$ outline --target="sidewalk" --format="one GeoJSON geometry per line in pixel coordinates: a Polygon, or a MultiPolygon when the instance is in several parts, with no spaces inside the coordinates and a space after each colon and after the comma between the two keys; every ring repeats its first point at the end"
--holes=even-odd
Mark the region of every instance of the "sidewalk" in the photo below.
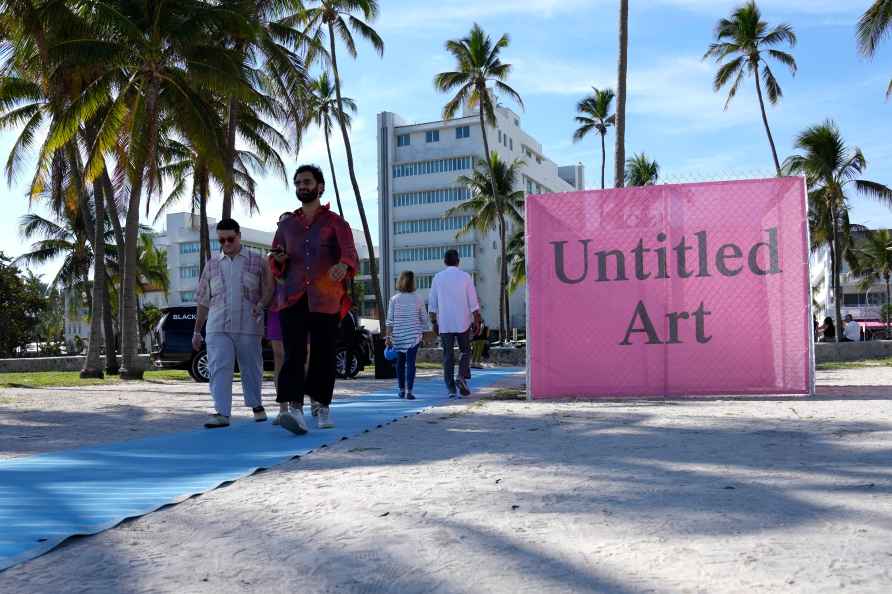
{"type": "Polygon", "coordinates": [[[38,559],[0,574],[0,592],[187,592],[191,594],[317,592],[544,592],[679,593],[683,592],[888,593],[892,585],[892,368],[820,372],[818,398],[741,401],[558,403],[499,401],[444,406],[325,449],[89,538],[77,539],[38,559]]]}

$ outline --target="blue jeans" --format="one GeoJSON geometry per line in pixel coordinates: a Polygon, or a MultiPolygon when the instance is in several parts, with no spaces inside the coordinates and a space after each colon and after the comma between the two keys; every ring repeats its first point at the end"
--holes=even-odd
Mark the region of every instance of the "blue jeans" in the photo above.
{"type": "Polygon", "coordinates": [[[418,344],[404,353],[398,352],[397,369],[397,374],[400,393],[411,393],[413,389],[416,375],[416,359],[419,348],[418,344]]]}

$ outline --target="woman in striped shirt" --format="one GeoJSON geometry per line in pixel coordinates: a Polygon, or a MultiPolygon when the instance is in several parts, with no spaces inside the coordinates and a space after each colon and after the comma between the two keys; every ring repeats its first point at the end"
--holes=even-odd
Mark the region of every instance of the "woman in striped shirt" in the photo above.
{"type": "Polygon", "coordinates": [[[398,292],[389,302],[386,324],[387,334],[386,342],[398,351],[397,372],[400,398],[414,399],[413,390],[416,371],[416,359],[423,333],[430,330],[430,319],[423,299],[415,292],[416,286],[414,273],[410,271],[403,271],[400,276],[397,285],[398,292]]]}

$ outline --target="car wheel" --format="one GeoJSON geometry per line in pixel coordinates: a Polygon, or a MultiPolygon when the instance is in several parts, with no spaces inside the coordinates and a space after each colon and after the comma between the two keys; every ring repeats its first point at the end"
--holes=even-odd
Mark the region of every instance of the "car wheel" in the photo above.
{"type": "Polygon", "coordinates": [[[339,379],[346,379],[354,377],[358,374],[359,363],[357,358],[348,348],[341,348],[336,351],[336,374],[339,379]]]}
{"type": "Polygon", "coordinates": [[[196,382],[203,383],[209,382],[209,368],[207,350],[203,350],[194,356],[191,362],[189,370],[190,375],[196,382]]]}

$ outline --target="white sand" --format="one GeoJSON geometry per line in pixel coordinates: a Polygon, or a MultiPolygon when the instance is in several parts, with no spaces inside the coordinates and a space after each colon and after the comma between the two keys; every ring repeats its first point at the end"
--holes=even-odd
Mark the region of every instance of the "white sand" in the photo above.
{"type": "Polygon", "coordinates": [[[821,373],[821,397],[805,400],[590,403],[491,402],[447,405],[336,445],[92,537],[78,539],[38,559],[0,574],[0,592],[202,593],[429,592],[601,592],[632,593],[847,592],[888,594],[892,587],[892,368],[821,373]]]}

